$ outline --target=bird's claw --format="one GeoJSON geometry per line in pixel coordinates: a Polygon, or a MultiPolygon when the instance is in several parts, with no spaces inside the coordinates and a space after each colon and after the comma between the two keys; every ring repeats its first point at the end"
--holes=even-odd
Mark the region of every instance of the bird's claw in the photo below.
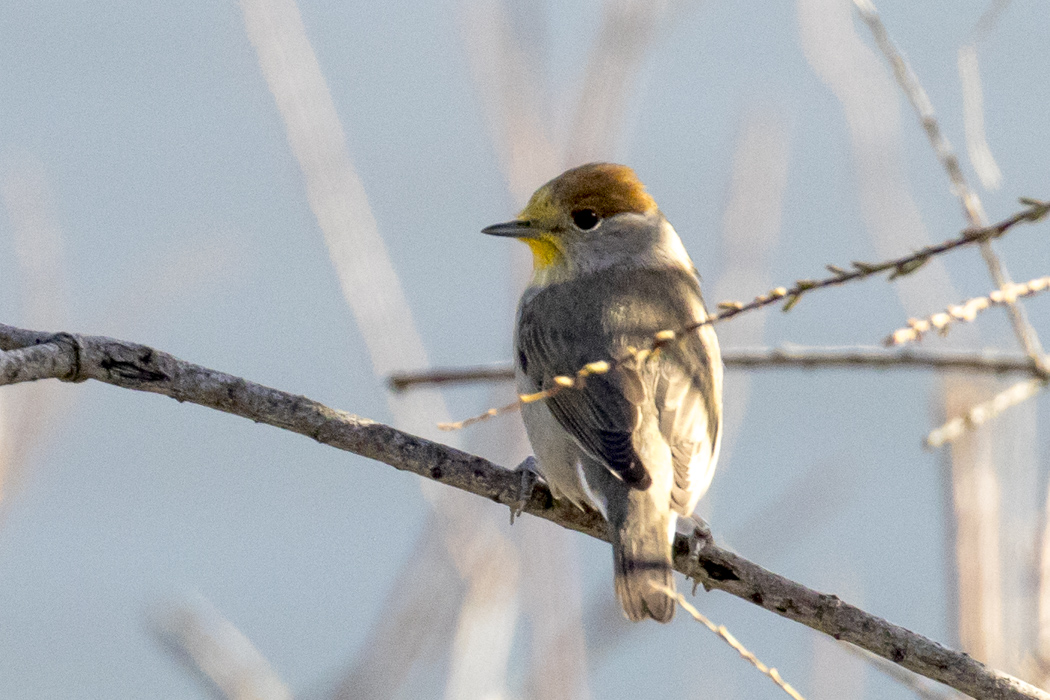
{"type": "Polygon", "coordinates": [[[709,524],[701,517],[694,515],[690,519],[693,523],[692,539],[694,544],[694,554],[698,555],[700,550],[713,542],[713,536],[709,524]]]}
{"type": "Polygon", "coordinates": [[[531,497],[534,487],[539,479],[537,468],[537,462],[535,456],[529,456],[516,467],[515,471],[520,474],[520,481],[516,500],[512,503],[510,511],[510,522],[513,526],[516,517],[520,516],[531,497]]]}
{"type": "MultiPolygon", "coordinates": [[[[694,560],[699,564],[701,552],[709,545],[714,544],[714,539],[709,524],[701,517],[695,515],[690,518],[693,524],[693,529],[690,538],[690,558],[694,560]]],[[[701,582],[697,579],[693,579],[693,595],[696,596],[696,591],[701,582]]]]}

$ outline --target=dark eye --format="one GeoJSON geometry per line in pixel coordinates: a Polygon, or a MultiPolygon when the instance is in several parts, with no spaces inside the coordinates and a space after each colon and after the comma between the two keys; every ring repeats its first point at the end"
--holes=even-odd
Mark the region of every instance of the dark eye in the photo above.
{"type": "Polygon", "coordinates": [[[582,230],[589,230],[595,228],[598,224],[600,219],[597,213],[591,209],[583,209],[572,212],[571,216],[576,226],[582,230]]]}

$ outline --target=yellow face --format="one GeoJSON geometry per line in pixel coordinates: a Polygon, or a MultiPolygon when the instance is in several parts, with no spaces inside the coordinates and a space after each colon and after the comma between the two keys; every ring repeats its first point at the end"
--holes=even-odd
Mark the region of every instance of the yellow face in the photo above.
{"type": "Polygon", "coordinates": [[[556,232],[563,214],[552,201],[550,184],[542,187],[534,193],[529,202],[517,217],[519,221],[527,221],[538,231],[537,236],[522,239],[531,249],[534,260],[534,269],[541,270],[556,264],[565,257],[556,243],[556,232]]]}
{"type": "Polygon", "coordinates": [[[626,166],[603,163],[594,163],[569,170],[538,189],[516,219],[521,222],[528,222],[530,235],[521,237],[533,253],[535,270],[540,271],[564,261],[563,247],[559,243],[565,236],[579,234],[583,231],[574,221],[580,211],[590,211],[597,221],[616,214],[628,212],[645,213],[657,210],[656,204],[632,170],[626,166]]]}

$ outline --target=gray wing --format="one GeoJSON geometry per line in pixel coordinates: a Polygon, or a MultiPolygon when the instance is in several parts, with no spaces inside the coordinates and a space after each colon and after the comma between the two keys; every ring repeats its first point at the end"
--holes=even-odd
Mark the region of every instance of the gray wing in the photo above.
{"type": "MultiPolygon", "coordinates": [[[[647,489],[651,483],[651,478],[635,451],[631,436],[639,422],[641,414],[639,407],[628,400],[623,389],[621,373],[587,377],[584,388],[561,391],[545,402],[558,422],[584,450],[602,462],[625,483],[640,489],[647,489]]],[[[574,319],[575,326],[552,322],[550,315],[544,313],[545,303],[523,307],[519,320],[517,340],[518,366],[535,386],[542,389],[551,389],[553,376],[572,375],[588,362],[608,358],[607,352],[598,356],[588,356],[586,347],[602,348],[600,330],[589,338],[581,318],[574,319]]]]}
{"type": "MultiPolygon", "coordinates": [[[[607,374],[587,377],[584,388],[562,390],[545,402],[557,420],[582,448],[601,461],[624,482],[644,490],[653,482],[631,441],[647,407],[655,405],[660,431],[670,447],[675,470],[674,505],[678,512],[691,511],[709,483],[720,430],[721,361],[713,329],[706,325],[669,345],[640,366],[619,366],[607,374]]],[[[573,282],[546,288],[522,304],[519,313],[516,344],[518,366],[536,388],[550,389],[554,375],[573,375],[588,362],[622,356],[627,346],[647,347],[654,333],[667,327],[681,328],[706,318],[697,278],[683,270],[603,272],[589,277],[586,295],[573,282]]]]}

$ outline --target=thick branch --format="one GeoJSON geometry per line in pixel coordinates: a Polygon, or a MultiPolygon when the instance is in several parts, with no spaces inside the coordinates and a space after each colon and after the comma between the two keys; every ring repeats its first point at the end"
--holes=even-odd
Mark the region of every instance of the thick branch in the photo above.
{"type": "MultiPolygon", "coordinates": [[[[97,336],[54,335],[0,325],[0,368],[0,383],[11,383],[49,376],[71,382],[92,379],[130,389],[161,394],[296,432],[328,445],[358,454],[509,506],[517,503],[520,475],[478,457],[312,401],[190,363],[145,346],[97,336]],[[13,372],[14,365],[25,367],[13,372]]],[[[920,674],[946,684],[976,698],[1050,700],[1050,695],[1017,679],[987,667],[968,656],[846,604],[833,595],[822,594],[773,573],[714,544],[699,545],[697,541],[680,535],[675,543],[675,569],[710,589],[719,589],[839,639],[847,641],[920,674]]],[[[532,492],[523,511],[605,541],[606,527],[600,515],[553,500],[547,488],[539,484],[532,492]]]]}
{"type": "MultiPolygon", "coordinates": [[[[814,347],[789,346],[774,348],[740,348],[723,350],[722,357],[727,369],[841,369],[846,368],[951,370],[999,374],[1008,373],[1026,373],[1040,379],[1043,374],[1032,359],[1021,354],[981,351],[907,351],[893,352],[874,347],[814,347]]],[[[514,378],[513,368],[508,365],[456,368],[441,368],[423,372],[393,374],[388,381],[393,390],[402,391],[421,385],[506,381],[514,378]]]]}

